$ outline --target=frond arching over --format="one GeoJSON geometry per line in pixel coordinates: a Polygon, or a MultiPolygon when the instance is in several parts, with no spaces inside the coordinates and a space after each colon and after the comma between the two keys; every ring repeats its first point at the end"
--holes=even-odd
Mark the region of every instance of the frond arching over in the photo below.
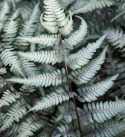
{"type": "Polygon", "coordinates": [[[77,98],[75,99],[77,99],[82,102],[87,102],[85,101],[90,102],[97,100],[97,97],[104,95],[113,85],[114,84],[114,80],[117,80],[115,79],[119,76],[118,75],[114,75],[116,76],[113,76],[110,78],[104,81],[99,82],[95,84],[87,86],[85,86],[78,88],[79,95],[75,97],[77,98]]]}
{"type": "Polygon", "coordinates": [[[19,52],[19,55],[22,57],[31,61],[42,63],[47,63],[45,64],[50,63],[53,65],[56,63],[60,63],[62,61],[63,57],[62,53],[58,53],[60,52],[56,50],[52,50],[50,51],[42,51],[38,52],[40,51],[34,52],[24,52],[26,53],[22,52],[19,52]]]}
{"type": "Polygon", "coordinates": [[[101,45],[103,41],[104,40],[106,35],[103,36],[95,42],[93,43],[88,44],[86,48],[83,48],[77,52],[73,54],[71,54],[67,60],[67,63],[68,67],[69,67],[74,70],[80,68],[89,62],[89,61],[92,57],[93,55],[96,51],[101,45]]]}
{"type": "Polygon", "coordinates": [[[65,72],[65,69],[62,69],[62,71],[58,70],[55,71],[51,73],[45,73],[38,75],[27,78],[22,78],[24,79],[18,78],[7,79],[9,80],[7,81],[18,83],[32,86],[36,86],[36,87],[40,86],[44,86],[46,87],[51,85],[55,86],[53,85],[57,85],[61,84],[61,83],[66,81],[67,79],[65,72]]]}
{"type": "Polygon", "coordinates": [[[41,18],[41,23],[48,31],[52,33],[56,33],[60,30],[62,34],[67,35],[65,34],[69,34],[72,30],[73,28],[73,24],[71,12],[70,14],[70,20],[68,16],[66,17],[65,13],[64,12],[61,8],[59,4],[56,0],[44,0],[45,6],[44,5],[45,9],[44,16],[42,13],[41,18]]]}
{"type": "Polygon", "coordinates": [[[82,18],[78,16],[77,17],[81,19],[81,24],[79,29],[74,32],[73,33],[69,38],[65,38],[63,41],[64,46],[65,46],[70,49],[73,49],[73,45],[74,46],[81,42],[86,34],[87,32],[87,25],[83,18],[82,18]]]}
{"type": "Polygon", "coordinates": [[[106,51],[107,50],[107,46],[103,51],[100,56],[95,59],[94,59],[88,63],[88,64],[84,66],[80,69],[73,71],[72,72],[70,78],[72,81],[73,82],[74,82],[79,85],[85,83],[86,83],[91,79],[94,77],[98,70],[100,70],[102,64],[104,63],[106,51]]]}

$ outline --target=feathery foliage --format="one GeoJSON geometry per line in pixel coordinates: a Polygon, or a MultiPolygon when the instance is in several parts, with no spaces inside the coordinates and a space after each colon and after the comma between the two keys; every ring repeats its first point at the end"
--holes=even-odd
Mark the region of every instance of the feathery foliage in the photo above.
{"type": "Polygon", "coordinates": [[[1,0],[0,5],[0,126],[0,137],[33,137],[95,137],[124,136],[125,128],[124,116],[125,108],[125,61],[124,27],[124,10],[125,0],[42,0],[24,0],[1,0]]]}

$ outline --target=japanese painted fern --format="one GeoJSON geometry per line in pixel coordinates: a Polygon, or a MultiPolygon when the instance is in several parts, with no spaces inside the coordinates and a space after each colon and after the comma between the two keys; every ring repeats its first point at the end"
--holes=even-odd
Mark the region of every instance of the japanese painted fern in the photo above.
{"type": "Polygon", "coordinates": [[[48,136],[57,137],[90,137],[117,136],[125,131],[125,122],[117,120],[116,116],[120,113],[125,110],[125,101],[118,99],[112,100],[107,97],[110,93],[109,91],[114,84],[115,80],[119,79],[119,74],[115,73],[106,79],[100,68],[104,68],[103,64],[107,56],[107,51],[109,47],[107,43],[113,43],[112,46],[123,47],[124,44],[119,39],[119,42],[113,42],[117,39],[111,37],[117,33],[121,33],[116,37],[121,37],[122,32],[113,30],[110,33],[104,30],[105,34],[101,33],[100,38],[86,42],[88,41],[83,42],[86,37],[89,27],[87,26],[88,20],[81,13],[87,13],[96,9],[100,9],[111,6],[115,4],[115,0],[68,0],[45,0],[37,2],[32,1],[29,5],[28,0],[26,1],[19,0],[15,1],[7,0],[3,0],[0,9],[0,95],[0,122],[1,120],[0,133],[0,137],[30,137],[28,136],[37,137],[50,137],[48,136]],[[109,42],[105,42],[106,37],[109,42]]]}

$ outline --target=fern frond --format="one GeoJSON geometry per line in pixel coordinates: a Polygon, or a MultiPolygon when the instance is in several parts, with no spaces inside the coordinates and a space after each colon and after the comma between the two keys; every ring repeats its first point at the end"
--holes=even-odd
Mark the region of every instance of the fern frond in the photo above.
{"type": "Polygon", "coordinates": [[[82,19],[84,18],[82,18],[78,16],[77,16],[80,20],[81,18],[81,24],[79,30],[76,30],[69,38],[65,38],[63,41],[63,43],[67,48],[72,49],[73,49],[73,45],[74,46],[81,42],[83,39],[87,32],[87,25],[85,21],[82,19]]]}
{"type": "Polygon", "coordinates": [[[8,15],[10,11],[10,7],[7,1],[6,0],[2,6],[1,10],[0,11],[0,32],[1,30],[2,29],[4,24],[8,17],[8,15]]]}
{"type": "Polygon", "coordinates": [[[41,44],[45,46],[49,46],[58,45],[60,41],[59,35],[54,34],[52,35],[48,35],[42,34],[44,35],[33,37],[17,37],[18,40],[23,40],[21,41],[27,42],[39,44],[41,44]]]}
{"type": "Polygon", "coordinates": [[[65,88],[62,87],[58,87],[60,88],[55,88],[54,92],[53,92],[46,96],[48,97],[44,97],[42,100],[38,101],[36,105],[32,108],[31,109],[30,111],[34,111],[35,110],[36,111],[41,110],[54,106],[54,105],[58,105],[58,104],[63,102],[64,101],[68,101],[69,99],[73,97],[71,93],[72,92],[70,92],[68,87],[63,87],[65,88]]]}
{"type": "Polygon", "coordinates": [[[124,131],[125,131],[125,123],[124,121],[120,121],[110,120],[101,124],[97,123],[93,124],[90,126],[84,129],[87,129],[85,130],[84,131],[84,137],[88,137],[92,136],[95,137],[99,136],[99,137],[103,136],[112,137],[117,136],[124,131]]]}
{"type": "MultiPolygon", "coordinates": [[[[66,102],[62,103],[64,104],[58,105],[58,110],[56,114],[56,118],[52,121],[52,120],[50,121],[54,123],[52,124],[55,124],[55,121],[59,123],[59,122],[63,122],[69,124],[67,123],[71,123],[74,119],[77,119],[76,113],[74,107],[75,109],[74,103],[71,101],[66,102]]],[[[83,113],[82,109],[78,108],[77,107],[78,114],[82,114],[83,113]]]]}
{"type": "Polygon", "coordinates": [[[94,103],[94,102],[83,105],[83,114],[81,114],[79,115],[80,119],[84,124],[85,125],[89,125],[87,124],[94,123],[96,120],[96,122],[101,123],[105,121],[110,119],[120,113],[124,110],[125,102],[125,101],[119,101],[115,102],[109,101],[111,102],[107,102],[101,103],[103,102],[98,103],[100,102],[94,103]]]}
{"type": "Polygon", "coordinates": [[[78,88],[79,95],[75,97],[77,98],[75,99],[77,99],[81,102],[86,102],[84,101],[91,102],[97,100],[97,97],[104,95],[113,85],[114,84],[114,80],[116,80],[118,76],[119,75],[114,75],[116,76],[113,76],[107,80],[99,82],[95,84],[91,85],[78,88]]]}
{"type": "Polygon", "coordinates": [[[65,0],[67,1],[62,0],[58,0],[59,3],[62,9],[66,9],[68,6],[74,2],[76,1],[74,0],[67,0],[69,1],[65,0]]]}
{"type": "Polygon", "coordinates": [[[116,29],[111,28],[103,32],[106,34],[107,34],[106,40],[107,39],[110,44],[111,42],[111,44],[114,48],[115,49],[120,49],[125,48],[125,43],[123,39],[122,40],[123,35],[124,37],[123,30],[118,28],[116,29]]]}
{"type": "Polygon", "coordinates": [[[37,131],[43,126],[41,122],[36,119],[36,117],[32,116],[34,117],[30,117],[26,119],[26,122],[24,122],[21,124],[20,131],[18,137],[27,137],[32,136],[35,134],[33,133],[37,131]]]}
{"type": "Polygon", "coordinates": [[[0,100],[0,107],[5,106],[5,105],[9,106],[11,103],[16,102],[16,99],[20,98],[20,93],[18,92],[11,92],[8,90],[4,92],[0,100]]]}
{"type": "Polygon", "coordinates": [[[20,122],[16,123],[15,121],[10,128],[8,128],[5,134],[7,137],[13,137],[18,135],[20,127],[20,122]]]}
{"type": "Polygon", "coordinates": [[[61,84],[61,83],[66,81],[67,79],[65,72],[65,69],[62,69],[62,73],[60,70],[57,70],[51,73],[46,73],[39,75],[34,76],[27,78],[22,79],[20,78],[16,78],[8,79],[8,81],[27,85],[35,86],[37,87],[41,85],[41,86],[45,86],[46,87],[51,85],[55,86],[53,85],[57,85],[61,84]]]}
{"type": "Polygon", "coordinates": [[[6,82],[0,79],[0,89],[4,87],[6,84],[6,82]]]}
{"type": "Polygon", "coordinates": [[[103,36],[95,42],[93,43],[88,44],[86,48],[83,48],[79,51],[77,53],[71,54],[67,60],[67,63],[68,67],[69,67],[74,70],[80,68],[89,62],[89,61],[92,57],[95,51],[100,47],[106,36],[105,34],[104,36],[103,36]]]}
{"type": "Polygon", "coordinates": [[[9,41],[11,42],[14,38],[16,35],[18,27],[18,23],[19,19],[16,18],[18,18],[20,14],[20,10],[18,8],[9,18],[7,22],[3,27],[3,32],[5,33],[1,36],[5,39],[1,39],[6,42],[9,41]]]}
{"type": "Polygon", "coordinates": [[[27,77],[28,77],[40,74],[40,73],[37,68],[35,64],[33,62],[29,62],[29,61],[23,58],[19,58],[20,60],[25,73],[26,73],[27,77]]]}
{"type": "Polygon", "coordinates": [[[90,0],[86,1],[83,5],[83,6],[78,9],[77,9],[71,13],[74,14],[83,13],[87,13],[88,12],[99,8],[100,9],[105,7],[109,7],[115,4],[114,0],[90,0]]]}
{"type": "Polygon", "coordinates": [[[62,61],[63,55],[56,50],[52,50],[50,51],[45,51],[37,52],[39,51],[35,52],[29,52],[23,53],[25,52],[19,52],[19,55],[22,57],[31,61],[42,63],[47,63],[45,64],[50,63],[53,65],[56,63],[60,63],[62,61]]]}
{"type": "Polygon", "coordinates": [[[5,130],[12,125],[14,121],[19,122],[20,119],[25,115],[27,110],[25,106],[27,105],[22,101],[18,101],[16,102],[11,106],[6,114],[5,120],[3,121],[3,125],[0,130],[0,131],[4,131],[5,130]]]}
{"type": "Polygon", "coordinates": [[[0,68],[0,75],[3,74],[7,73],[6,72],[6,68],[0,68]]]}
{"type": "MultiPolygon", "coordinates": [[[[36,5],[33,10],[31,14],[31,15],[27,21],[24,21],[26,22],[22,24],[22,27],[19,33],[19,36],[23,37],[26,36],[32,36],[36,29],[37,25],[37,24],[39,20],[40,15],[39,4],[36,4],[36,5]]],[[[20,42],[22,45],[28,45],[28,44],[17,39],[15,43],[17,46],[20,42]]]]}
{"type": "Polygon", "coordinates": [[[125,10],[125,1],[123,0],[121,0],[121,3],[119,5],[119,9],[125,10]]]}
{"type": "Polygon", "coordinates": [[[88,63],[88,64],[84,66],[80,69],[73,71],[72,70],[70,78],[72,81],[70,82],[74,82],[79,85],[85,83],[86,83],[96,74],[98,70],[100,70],[102,64],[104,63],[106,51],[107,50],[107,46],[103,51],[100,56],[95,59],[94,59],[88,63]]]}
{"type": "Polygon", "coordinates": [[[44,0],[45,8],[44,16],[42,13],[40,20],[41,20],[41,23],[44,27],[45,28],[50,32],[52,33],[56,33],[60,30],[57,29],[60,29],[61,33],[65,35],[70,33],[72,30],[73,26],[71,25],[73,25],[72,16],[70,12],[70,20],[69,17],[66,17],[64,12],[61,8],[59,4],[56,0],[44,0]]]}
{"type": "Polygon", "coordinates": [[[24,76],[25,76],[25,75],[21,67],[20,61],[18,60],[18,56],[17,56],[15,51],[13,51],[13,47],[12,49],[10,45],[8,49],[6,47],[6,49],[2,46],[3,51],[2,52],[0,55],[1,59],[5,66],[9,65],[11,67],[10,70],[12,72],[16,74],[17,75],[21,74],[19,75],[24,76]]]}
{"type": "Polygon", "coordinates": [[[78,123],[75,119],[73,122],[69,124],[61,123],[52,134],[51,136],[54,137],[62,137],[60,136],[67,137],[81,137],[81,135],[78,127],[78,123]]]}
{"type": "Polygon", "coordinates": [[[84,4],[85,4],[86,0],[75,0],[75,3],[74,3],[70,6],[69,11],[73,12],[74,11],[81,8],[84,4]]]}

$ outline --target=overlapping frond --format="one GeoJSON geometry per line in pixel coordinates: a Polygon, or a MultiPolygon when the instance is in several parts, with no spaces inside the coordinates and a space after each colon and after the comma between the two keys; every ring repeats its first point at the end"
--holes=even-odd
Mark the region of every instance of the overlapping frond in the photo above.
{"type": "Polygon", "coordinates": [[[79,94],[75,97],[80,101],[83,102],[87,101],[85,102],[91,102],[97,100],[98,97],[103,95],[113,86],[114,82],[118,76],[119,75],[114,75],[116,76],[113,76],[110,78],[104,81],[99,82],[95,84],[87,86],[84,86],[77,89],[79,90],[77,90],[79,94]]]}
{"type": "Polygon", "coordinates": [[[74,0],[67,0],[69,1],[65,0],[67,1],[59,0],[58,1],[62,9],[66,9],[68,6],[74,2],[76,1],[74,0]]]}
{"type": "Polygon", "coordinates": [[[68,67],[69,67],[74,70],[80,68],[89,62],[89,61],[92,57],[94,53],[95,51],[96,53],[96,50],[100,47],[102,43],[105,38],[105,35],[100,38],[100,39],[93,43],[88,44],[86,48],[82,48],[82,49],[75,53],[70,55],[67,61],[67,63],[68,67]]]}
{"type": "Polygon", "coordinates": [[[70,12],[70,20],[68,16],[66,17],[65,13],[64,12],[61,8],[59,4],[56,0],[44,0],[45,8],[44,16],[42,13],[41,18],[41,23],[49,32],[54,33],[58,33],[56,32],[61,31],[62,34],[66,35],[70,33],[72,31],[73,27],[72,24],[73,26],[72,16],[70,12]]]}
{"type": "Polygon", "coordinates": [[[12,92],[8,90],[6,91],[2,94],[2,96],[0,100],[0,107],[7,105],[8,106],[12,103],[16,102],[16,99],[20,98],[20,93],[18,92],[12,92]]]}
{"type": "Polygon", "coordinates": [[[23,40],[21,41],[32,43],[41,44],[45,46],[49,46],[58,45],[60,41],[59,35],[54,34],[52,35],[48,35],[42,34],[44,35],[33,37],[17,37],[18,40],[23,40]]]}
{"type": "Polygon", "coordinates": [[[55,50],[50,50],[52,51],[45,51],[37,52],[39,51],[35,52],[29,52],[23,53],[25,52],[19,52],[19,55],[24,58],[31,61],[42,63],[47,63],[45,64],[50,63],[53,65],[56,63],[60,63],[62,60],[63,56],[59,51],[55,50]]]}
{"type": "Polygon", "coordinates": [[[1,8],[0,13],[0,31],[2,29],[4,24],[6,21],[8,17],[8,15],[10,11],[10,7],[7,1],[6,0],[1,8]]]}
{"type": "Polygon", "coordinates": [[[3,74],[7,73],[6,72],[6,68],[0,68],[0,75],[3,74]]]}
{"type": "Polygon", "coordinates": [[[9,108],[7,113],[6,114],[5,120],[3,121],[3,125],[0,130],[1,131],[3,131],[10,127],[13,123],[14,121],[19,122],[20,119],[25,115],[27,110],[25,106],[27,105],[22,101],[18,101],[16,102],[9,108]]]}
{"type": "MultiPolygon", "coordinates": [[[[37,25],[37,24],[39,20],[40,15],[39,4],[36,4],[36,5],[33,10],[28,20],[27,20],[23,23],[21,28],[19,32],[19,36],[23,37],[28,36],[32,36],[36,29],[37,25]]],[[[19,43],[23,45],[29,45],[25,42],[21,42],[23,41],[17,39],[15,43],[17,46],[19,43]]]]}
{"type": "Polygon", "coordinates": [[[27,78],[16,78],[8,79],[8,81],[18,83],[32,86],[36,86],[37,87],[41,85],[41,86],[45,86],[46,87],[51,85],[55,86],[53,85],[57,85],[61,84],[61,83],[66,81],[67,79],[65,72],[65,69],[62,69],[62,71],[58,70],[55,71],[51,73],[45,73],[38,75],[27,78]]]}
{"type": "Polygon", "coordinates": [[[124,121],[120,121],[110,120],[101,124],[97,123],[93,124],[88,127],[84,128],[87,130],[84,130],[84,137],[88,137],[92,136],[94,137],[101,136],[99,137],[104,136],[110,137],[117,136],[124,131],[125,131],[125,123],[124,121]]]}
{"type": "Polygon", "coordinates": [[[40,73],[36,67],[36,65],[32,62],[29,61],[24,58],[20,58],[20,59],[23,69],[27,76],[28,77],[40,74],[40,73]]]}
{"type": "Polygon", "coordinates": [[[84,66],[80,69],[73,71],[72,70],[70,78],[72,81],[70,82],[74,82],[79,85],[85,83],[86,83],[91,79],[94,77],[98,70],[100,70],[102,64],[104,63],[106,51],[107,50],[107,46],[103,51],[100,56],[95,59],[94,59],[88,63],[88,64],[84,66]]]}
{"type": "Polygon", "coordinates": [[[120,101],[114,102],[110,101],[109,103],[108,101],[103,103],[101,101],[100,103],[98,102],[96,103],[94,102],[83,105],[83,114],[80,114],[79,116],[82,123],[83,121],[84,125],[88,125],[88,124],[96,122],[101,123],[105,121],[110,119],[120,113],[124,110],[125,102],[125,101],[120,101]]]}
{"type": "Polygon", "coordinates": [[[35,118],[37,117],[32,116],[34,117],[30,117],[26,119],[26,122],[24,122],[21,124],[20,131],[18,137],[27,137],[32,136],[35,134],[33,133],[37,131],[43,126],[42,123],[37,119],[35,118]]]}
{"type": "Polygon", "coordinates": [[[107,34],[106,40],[107,39],[110,44],[111,42],[111,44],[114,48],[115,49],[120,49],[125,48],[125,43],[123,39],[122,40],[123,35],[124,37],[123,30],[118,28],[117,29],[111,28],[103,32],[106,34],[107,34]]]}
{"type": "Polygon", "coordinates": [[[90,0],[86,1],[83,5],[84,6],[82,6],[78,9],[76,9],[76,10],[72,12],[72,14],[85,13],[86,13],[93,10],[100,8],[100,9],[105,7],[109,7],[115,4],[114,0],[90,0]]]}
{"type": "Polygon", "coordinates": [[[33,107],[32,108],[30,111],[35,110],[36,111],[45,109],[59,104],[60,103],[64,102],[62,101],[67,101],[74,96],[71,94],[71,90],[70,92],[68,87],[57,87],[59,88],[55,88],[54,92],[53,92],[48,95],[46,96],[48,97],[45,97],[41,100],[37,102],[37,104],[33,107]]]}
{"type": "Polygon", "coordinates": [[[16,35],[18,27],[18,23],[19,19],[18,18],[20,14],[20,10],[18,8],[8,19],[7,23],[3,26],[3,30],[4,34],[2,35],[3,39],[2,40],[6,42],[10,41],[10,43],[13,39],[14,41],[14,38],[16,35]]]}
{"type": "Polygon", "coordinates": [[[76,45],[82,41],[87,32],[87,25],[85,21],[82,19],[84,18],[82,18],[78,16],[77,17],[81,19],[81,24],[79,29],[72,33],[74,34],[70,35],[70,37],[64,39],[63,42],[64,46],[65,46],[70,49],[73,49],[73,45],[74,47],[76,45]]]}
{"type": "Polygon", "coordinates": [[[10,71],[16,74],[17,75],[25,76],[20,63],[20,60],[18,60],[18,57],[16,52],[12,50],[14,49],[12,47],[8,45],[8,48],[4,48],[4,46],[0,46],[2,48],[0,49],[4,49],[3,50],[0,55],[1,59],[5,66],[9,65],[10,67],[10,71]]]}

